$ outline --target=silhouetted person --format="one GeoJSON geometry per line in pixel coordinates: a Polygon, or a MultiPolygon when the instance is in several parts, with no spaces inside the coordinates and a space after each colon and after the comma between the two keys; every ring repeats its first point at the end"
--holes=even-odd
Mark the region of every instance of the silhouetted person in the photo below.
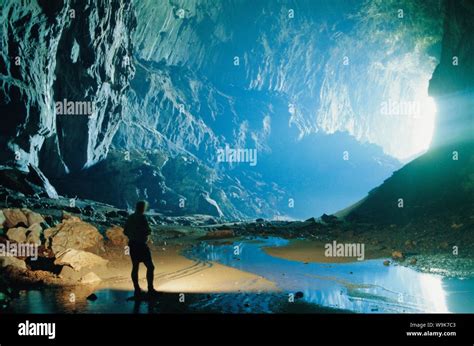
{"type": "Polygon", "coordinates": [[[129,243],[130,255],[132,263],[132,268],[131,277],[133,282],[135,293],[135,297],[141,297],[141,291],[138,279],[139,265],[142,261],[147,269],[148,294],[153,295],[158,293],[154,288],[153,282],[154,276],[154,267],[151,255],[150,250],[146,243],[151,230],[144,214],[147,211],[148,205],[146,201],[139,201],[136,205],[136,209],[134,213],[129,216],[125,225],[124,232],[129,239],[129,243]]]}

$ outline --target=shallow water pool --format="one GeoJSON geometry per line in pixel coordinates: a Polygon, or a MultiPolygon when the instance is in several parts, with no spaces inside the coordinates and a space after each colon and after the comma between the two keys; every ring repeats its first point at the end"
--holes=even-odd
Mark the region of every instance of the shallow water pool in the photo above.
{"type": "Polygon", "coordinates": [[[422,273],[410,268],[398,265],[383,266],[384,259],[377,259],[334,264],[322,263],[304,263],[271,256],[264,251],[263,247],[284,246],[290,241],[281,238],[271,237],[270,238],[219,244],[203,242],[184,252],[187,257],[204,261],[213,261],[261,276],[276,283],[280,289],[291,294],[302,292],[304,301],[324,306],[364,313],[438,312],[442,313],[455,312],[474,312],[474,279],[445,278],[436,274],[422,273]]]}

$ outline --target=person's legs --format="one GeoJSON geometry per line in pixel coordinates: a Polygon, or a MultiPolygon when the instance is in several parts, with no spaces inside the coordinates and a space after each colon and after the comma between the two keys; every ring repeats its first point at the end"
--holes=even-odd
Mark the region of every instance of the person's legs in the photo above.
{"type": "Polygon", "coordinates": [[[147,275],[146,273],[148,288],[149,291],[153,291],[154,289],[154,282],[153,284],[154,278],[154,266],[152,261],[151,260],[144,263],[147,269],[147,275]]]}
{"type": "Polygon", "coordinates": [[[130,254],[131,259],[132,263],[132,268],[131,277],[133,284],[135,292],[135,296],[139,296],[141,292],[141,290],[139,284],[139,265],[141,261],[140,258],[140,250],[137,245],[137,244],[133,242],[129,242],[130,254]]]}
{"type": "Polygon", "coordinates": [[[131,276],[135,292],[135,293],[139,293],[141,290],[139,284],[138,276],[139,268],[139,263],[141,262],[136,261],[132,261],[132,269],[131,276]]]}
{"type": "Polygon", "coordinates": [[[146,275],[148,287],[148,293],[155,294],[156,292],[154,288],[154,265],[152,260],[151,253],[147,245],[140,243],[130,242],[130,254],[132,261],[132,280],[134,285],[135,291],[135,295],[139,295],[141,291],[139,286],[138,277],[139,263],[143,262],[147,269],[146,275]]]}
{"type": "Polygon", "coordinates": [[[148,291],[154,291],[154,271],[155,267],[154,266],[149,248],[145,244],[144,253],[144,263],[147,269],[147,275],[146,273],[148,287],[148,291]]]}

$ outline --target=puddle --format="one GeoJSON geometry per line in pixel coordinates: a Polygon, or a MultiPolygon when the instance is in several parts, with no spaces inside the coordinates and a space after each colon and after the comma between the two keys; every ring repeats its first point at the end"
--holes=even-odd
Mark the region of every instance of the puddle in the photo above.
{"type": "Polygon", "coordinates": [[[284,246],[288,244],[288,240],[272,237],[267,239],[258,239],[258,241],[241,241],[231,244],[212,244],[203,242],[186,251],[184,255],[190,258],[205,261],[214,261],[241,270],[256,274],[276,283],[281,290],[288,292],[303,292],[303,299],[307,302],[329,307],[364,313],[374,313],[459,312],[474,312],[474,279],[446,278],[436,274],[422,273],[407,267],[397,265],[383,266],[384,259],[376,259],[335,264],[321,263],[303,263],[270,256],[261,248],[276,246],[284,246]],[[235,254],[235,246],[239,246],[240,254],[235,254]]]}

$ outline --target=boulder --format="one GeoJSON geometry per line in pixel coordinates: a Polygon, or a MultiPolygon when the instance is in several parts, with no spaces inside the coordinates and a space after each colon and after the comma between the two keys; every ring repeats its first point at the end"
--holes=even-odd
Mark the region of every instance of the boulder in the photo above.
{"type": "Polygon", "coordinates": [[[42,228],[40,224],[39,223],[35,223],[30,226],[26,231],[26,241],[27,243],[41,245],[41,240],[42,228]]]}
{"type": "Polygon", "coordinates": [[[53,253],[57,254],[67,249],[83,250],[97,253],[104,250],[103,245],[103,237],[95,227],[83,221],[76,217],[72,217],[67,219],[66,219],[55,227],[44,231],[45,238],[47,239],[46,245],[52,249],[53,253]]]}
{"type": "Polygon", "coordinates": [[[5,223],[6,219],[4,215],[2,210],[0,210],[0,228],[3,228],[3,224],[5,223]]]}
{"type": "Polygon", "coordinates": [[[35,223],[31,225],[27,228],[27,231],[31,231],[40,232],[40,234],[43,230],[42,225],[38,223],[35,223]]]}
{"type": "Polygon", "coordinates": [[[106,235],[107,237],[114,246],[126,246],[128,243],[128,238],[124,233],[124,231],[122,227],[117,226],[113,226],[106,231],[106,235]]]}
{"type": "Polygon", "coordinates": [[[48,245],[50,241],[49,241],[50,239],[56,231],[56,229],[54,228],[49,228],[45,230],[44,231],[44,237],[46,238],[48,245]]]}
{"type": "Polygon", "coordinates": [[[79,272],[68,266],[63,266],[60,271],[59,276],[61,279],[70,281],[75,282],[79,282],[79,281],[84,273],[79,272]]]}
{"type": "Polygon", "coordinates": [[[3,213],[5,218],[4,226],[7,228],[13,228],[17,226],[22,226],[27,227],[28,223],[28,220],[26,216],[22,211],[21,209],[16,208],[12,209],[10,208],[8,209],[3,209],[3,213]]]}
{"type": "Polygon", "coordinates": [[[62,221],[74,221],[81,222],[82,220],[77,216],[75,216],[63,211],[62,216],[62,221]]]}
{"type": "Polygon", "coordinates": [[[6,236],[7,234],[8,239],[14,241],[18,243],[22,243],[26,242],[27,235],[26,237],[26,235],[27,229],[23,227],[18,227],[16,228],[11,228],[7,231],[6,236]]]}
{"type": "Polygon", "coordinates": [[[22,211],[26,217],[27,219],[27,225],[30,226],[37,223],[40,224],[46,221],[44,219],[39,213],[37,213],[27,209],[23,209],[22,211]]]}
{"type": "Polygon", "coordinates": [[[25,261],[19,259],[15,257],[9,256],[1,256],[0,259],[0,266],[1,268],[5,267],[10,266],[17,268],[24,269],[26,270],[27,269],[25,261]]]}
{"type": "Polygon", "coordinates": [[[107,266],[108,260],[103,259],[103,258],[92,253],[80,250],[72,249],[68,249],[61,252],[56,255],[56,259],[54,262],[55,265],[69,266],[76,271],[80,271],[84,268],[96,268],[101,267],[103,268],[107,266]]]}

